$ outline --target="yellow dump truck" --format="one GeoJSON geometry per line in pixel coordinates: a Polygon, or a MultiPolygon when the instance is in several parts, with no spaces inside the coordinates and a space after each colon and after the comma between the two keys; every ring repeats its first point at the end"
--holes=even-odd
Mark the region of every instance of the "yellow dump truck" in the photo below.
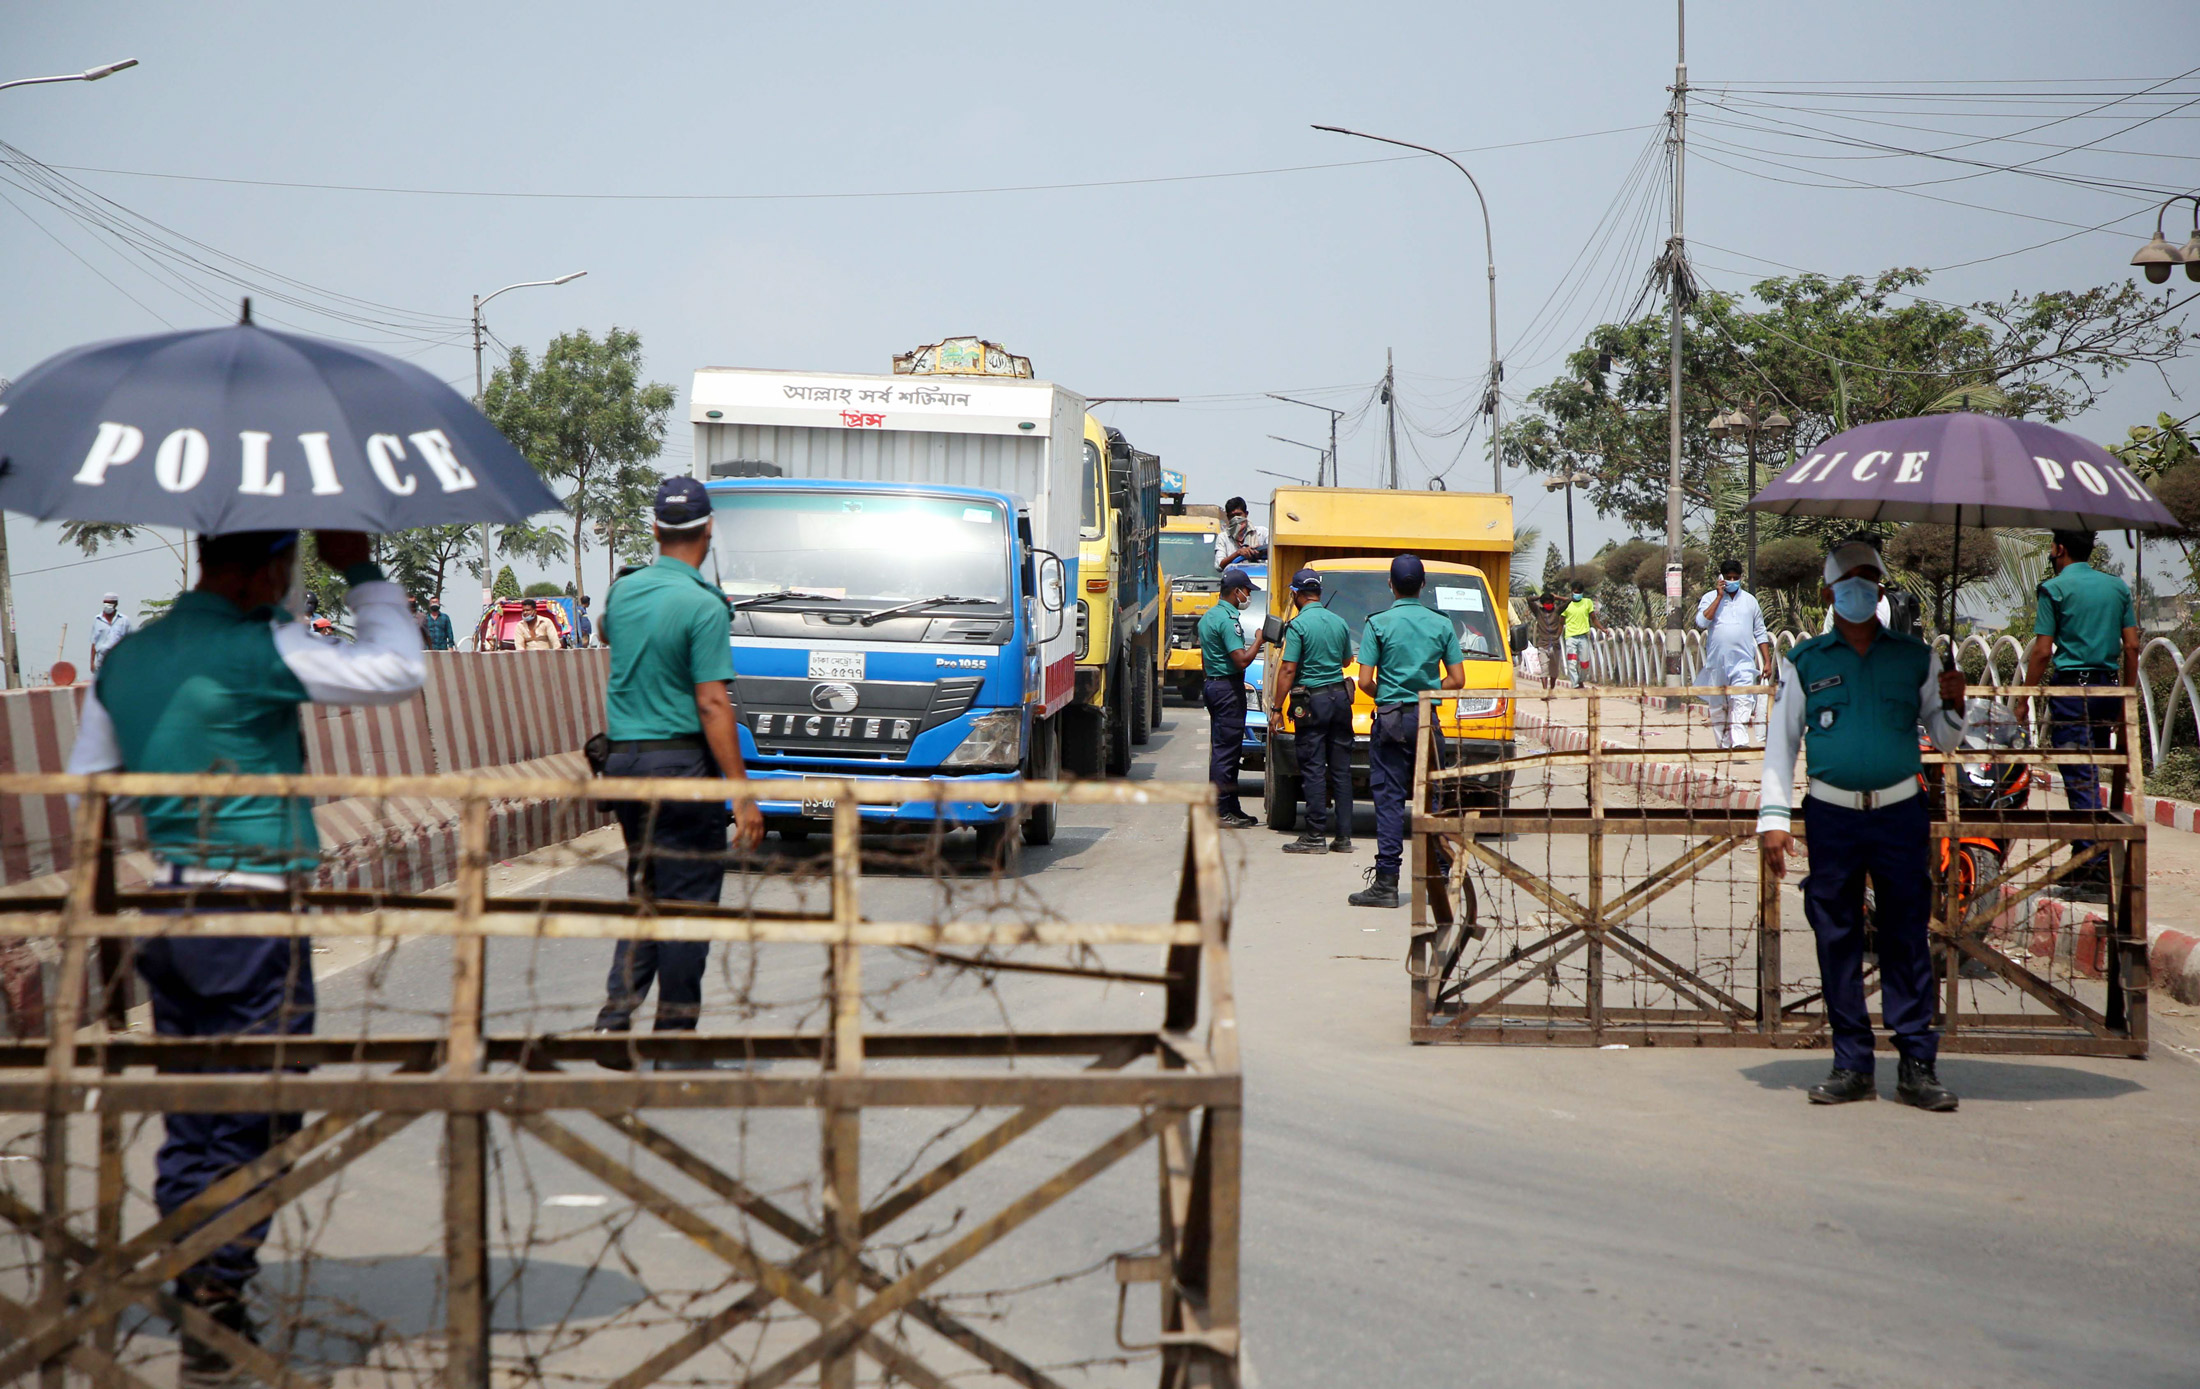
{"type": "Polygon", "coordinates": [[[1164,514],[1160,543],[1160,561],[1166,589],[1167,625],[1165,679],[1186,702],[1197,703],[1201,697],[1202,663],[1196,631],[1199,620],[1219,599],[1220,577],[1214,566],[1214,543],[1221,530],[1220,518],[1188,512],[1176,515],[1164,514]]]}
{"type": "MultiPolygon", "coordinates": [[[[1325,488],[1282,488],[1273,493],[1270,521],[1270,601],[1277,616],[1288,619],[1294,612],[1289,583],[1300,568],[1313,568],[1324,577],[1324,603],[1350,627],[1355,652],[1366,617],[1391,605],[1388,564],[1400,552],[1422,558],[1428,574],[1420,601],[1452,620],[1460,640],[1465,672],[1464,691],[1437,704],[1448,759],[1456,766],[1503,760],[1514,755],[1513,669],[1506,634],[1513,535],[1512,499],[1509,495],[1325,488]]],[[[1302,790],[1288,712],[1271,716],[1265,793],[1266,819],[1277,830],[1295,829],[1302,790]]],[[[1373,702],[1364,694],[1355,694],[1353,763],[1356,800],[1366,795],[1373,702]]],[[[1509,793],[1510,774],[1466,783],[1468,803],[1502,804],[1509,793]]],[[[1266,650],[1265,689],[1276,689],[1280,642],[1266,650]]],[[[1346,679],[1356,679],[1357,664],[1346,665],[1346,679]]]]}

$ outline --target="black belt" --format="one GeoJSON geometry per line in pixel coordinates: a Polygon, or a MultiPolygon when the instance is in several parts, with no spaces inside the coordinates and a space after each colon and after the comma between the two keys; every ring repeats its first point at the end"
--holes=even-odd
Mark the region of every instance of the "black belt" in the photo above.
{"type": "Polygon", "coordinates": [[[1349,685],[1351,682],[1340,678],[1336,681],[1318,685],[1302,684],[1296,687],[1308,693],[1320,692],[1342,687],[1349,685]]]}
{"type": "Polygon", "coordinates": [[[707,749],[708,745],[702,734],[695,734],[669,738],[620,741],[609,742],[608,751],[612,753],[632,753],[658,751],[698,751],[707,749]]]}

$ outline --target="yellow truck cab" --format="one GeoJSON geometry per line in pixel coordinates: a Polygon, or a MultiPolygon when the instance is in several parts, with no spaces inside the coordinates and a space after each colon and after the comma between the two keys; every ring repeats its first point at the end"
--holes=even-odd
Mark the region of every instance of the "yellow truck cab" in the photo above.
{"type": "MultiPolygon", "coordinates": [[[[1421,602],[1450,619],[1460,639],[1466,685],[1436,705],[1448,760],[1457,765],[1505,760],[1514,756],[1513,668],[1508,647],[1509,573],[1513,539],[1511,498],[1507,495],[1323,488],[1284,488],[1273,495],[1270,525],[1270,602],[1276,615],[1287,620],[1296,610],[1288,584],[1299,568],[1312,568],[1323,576],[1323,601],[1350,629],[1356,654],[1366,617],[1390,606],[1389,563],[1400,552],[1422,558],[1427,572],[1421,602]]],[[[1279,831],[1296,828],[1301,787],[1289,713],[1270,716],[1270,743],[1264,798],[1268,824],[1279,831]]],[[[1368,743],[1375,703],[1355,690],[1353,769],[1356,799],[1367,795],[1368,743]]],[[[1465,785],[1467,804],[1502,805],[1510,792],[1510,773],[1465,785]]],[[[1265,651],[1265,689],[1277,689],[1281,642],[1265,651]]],[[[1358,665],[1351,661],[1343,673],[1356,681],[1358,665]]]]}
{"type": "Polygon", "coordinates": [[[1189,512],[1164,518],[1160,542],[1160,562],[1165,584],[1168,609],[1165,679],[1184,701],[1196,704],[1201,698],[1202,662],[1196,628],[1201,618],[1219,599],[1220,576],[1214,567],[1214,543],[1221,530],[1220,518],[1189,512]]]}
{"type": "Polygon", "coordinates": [[[1077,569],[1075,691],[1064,749],[1065,768],[1080,776],[1128,776],[1134,745],[1145,745],[1159,723],[1162,680],[1162,578],[1157,552],[1162,472],[1158,456],[1135,449],[1119,431],[1103,425],[1088,413],[1084,418],[1083,467],[1080,488],[1080,540],[1077,569]]]}

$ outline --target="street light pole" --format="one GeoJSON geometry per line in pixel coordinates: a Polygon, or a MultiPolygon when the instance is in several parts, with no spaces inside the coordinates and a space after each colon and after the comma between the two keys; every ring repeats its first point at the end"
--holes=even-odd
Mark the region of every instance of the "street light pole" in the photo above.
{"type": "MultiPolygon", "coordinates": [[[[1332,486],[1340,485],[1341,481],[1337,473],[1338,445],[1337,429],[1339,420],[1345,412],[1275,393],[1267,393],[1269,398],[1288,403],[1293,403],[1323,411],[1329,415],[1330,441],[1328,452],[1328,462],[1329,466],[1328,483],[1332,486]]],[[[1318,475],[1316,485],[1321,485],[1322,479],[1318,475]]]]}
{"type": "Polygon", "coordinates": [[[1314,485],[1320,486],[1324,471],[1333,468],[1333,453],[1317,444],[1311,444],[1270,434],[1270,439],[1315,451],[1320,457],[1317,467],[1317,478],[1314,485]]]}
{"type": "MultiPolygon", "coordinates": [[[[1713,419],[1707,430],[1714,439],[1723,439],[1739,434],[1745,439],[1748,476],[1747,495],[1754,499],[1758,489],[1757,442],[1760,436],[1785,433],[1792,427],[1792,421],[1777,408],[1766,414],[1761,398],[1713,419]]],[[[1747,582],[1753,593],[1757,587],[1757,514],[1753,509],[1746,512],[1746,562],[1747,582]]]]}
{"type": "Polygon", "coordinates": [[[1490,452],[1493,471],[1493,492],[1503,492],[1501,461],[1498,438],[1501,383],[1503,379],[1503,365],[1498,345],[1494,246],[1487,203],[1477,180],[1457,159],[1439,150],[1409,142],[1335,126],[1315,125],[1316,130],[1346,135],[1415,150],[1445,160],[1467,178],[1480,204],[1485,229],[1486,275],[1488,287],[1489,347],[1489,371],[1482,411],[1489,416],[1490,452]]]}
{"type": "MultiPolygon", "coordinates": [[[[0,686],[11,690],[22,686],[12,588],[12,573],[7,541],[4,513],[0,513],[0,686]]],[[[18,87],[80,81],[96,81],[139,64],[137,59],[132,58],[101,65],[77,73],[18,79],[0,82],[0,90],[18,87]]],[[[7,383],[0,380],[0,390],[4,390],[7,383]]]]}
{"type": "Polygon", "coordinates": [[[1584,484],[1595,480],[1593,475],[1577,471],[1569,464],[1567,470],[1557,477],[1547,479],[1544,484],[1547,491],[1563,487],[1565,492],[1565,503],[1567,534],[1567,561],[1569,569],[1577,565],[1573,511],[1573,490],[1576,482],[1584,484]]]}
{"type": "MultiPolygon", "coordinates": [[[[584,276],[585,270],[571,273],[552,279],[511,284],[497,290],[486,296],[473,296],[471,321],[476,383],[475,401],[477,408],[485,410],[485,387],[483,362],[485,330],[482,315],[483,308],[498,296],[515,289],[563,285],[584,276]]],[[[482,592],[482,608],[485,613],[493,602],[493,582],[490,525],[485,521],[481,526],[482,592]]]]}

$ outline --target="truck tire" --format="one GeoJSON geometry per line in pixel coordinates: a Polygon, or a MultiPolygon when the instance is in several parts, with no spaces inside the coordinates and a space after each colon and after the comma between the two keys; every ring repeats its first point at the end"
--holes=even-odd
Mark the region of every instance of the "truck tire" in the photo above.
{"type": "Polygon", "coordinates": [[[1167,728],[1165,714],[1165,695],[1166,683],[1163,656],[1157,648],[1151,659],[1152,680],[1151,687],[1151,727],[1155,732],[1167,728]]]}
{"type": "Polygon", "coordinates": [[[1281,770],[1272,756],[1264,777],[1264,808],[1268,827],[1278,831],[1289,831],[1297,828],[1300,788],[1299,776],[1281,770]]]}
{"type": "Polygon", "coordinates": [[[1141,747],[1149,742],[1155,721],[1153,705],[1153,682],[1148,657],[1142,649],[1131,661],[1129,692],[1131,707],[1131,741],[1141,747]]]}
{"type": "Polygon", "coordinates": [[[1102,710],[1081,704],[1073,704],[1061,712],[1057,719],[1061,767],[1070,774],[1081,777],[1098,778],[1104,774],[1105,720],[1102,710]]]}
{"type": "Polygon", "coordinates": [[[1106,775],[1110,777],[1126,777],[1129,773],[1132,757],[1132,721],[1131,700],[1126,661],[1119,659],[1109,667],[1109,686],[1105,722],[1106,775]]]}
{"type": "MultiPolygon", "coordinates": [[[[1034,720],[1032,756],[1027,763],[1024,774],[1030,780],[1054,781],[1060,779],[1061,767],[1060,716],[1051,720],[1034,720]]],[[[1021,831],[1023,842],[1031,846],[1045,846],[1053,841],[1057,829],[1059,806],[1052,802],[1025,806],[1021,831]]]]}

